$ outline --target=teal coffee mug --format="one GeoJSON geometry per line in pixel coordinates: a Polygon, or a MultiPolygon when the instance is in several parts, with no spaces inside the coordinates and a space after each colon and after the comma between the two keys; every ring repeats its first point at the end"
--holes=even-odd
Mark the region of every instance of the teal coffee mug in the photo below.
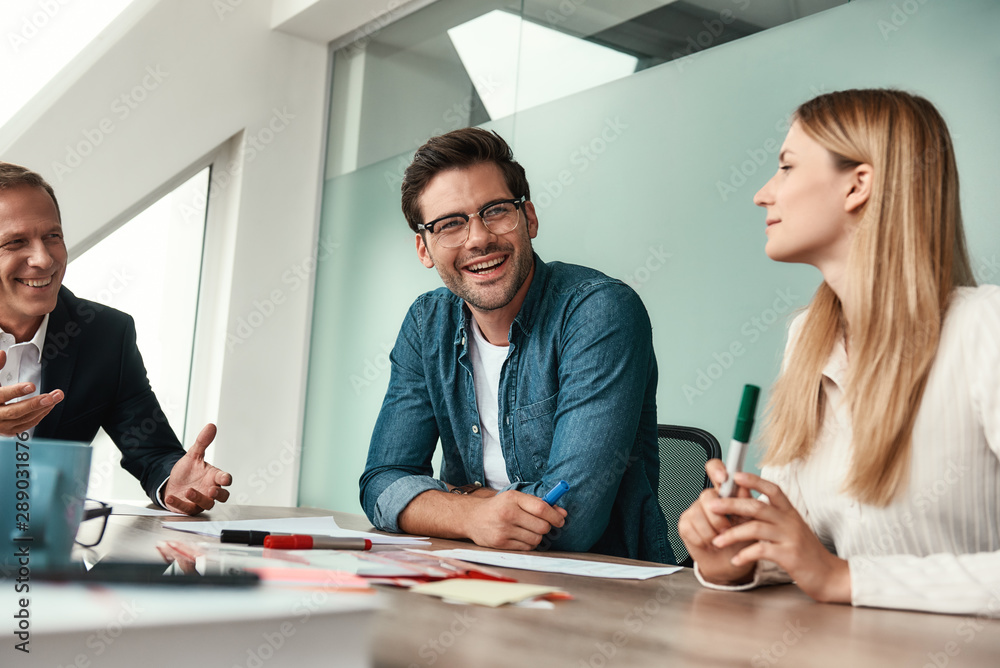
{"type": "Polygon", "coordinates": [[[30,577],[30,573],[66,567],[69,563],[74,540],[81,521],[89,476],[92,450],[88,443],[37,439],[0,438],[0,575],[6,578],[30,577]]]}

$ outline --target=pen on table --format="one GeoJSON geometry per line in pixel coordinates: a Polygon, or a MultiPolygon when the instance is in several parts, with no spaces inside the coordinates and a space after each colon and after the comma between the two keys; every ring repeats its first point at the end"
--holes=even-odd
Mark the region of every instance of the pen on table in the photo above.
{"type": "Polygon", "coordinates": [[[744,462],[754,422],[757,403],[760,390],[758,386],[747,384],[744,388],[733,436],[726,461],[727,478],[720,488],[719,493],[720,497],[730,497],[735,496],[737,489],[732,475],[743,470],[744,462]]]}
{"type": "Polygon", "coordinates": [[[562,480],[541,499],[550,505],[555,505],[559,500],[570,488],[569,484],[565,480],[562,480]]]}
{"type": "Polygon", "coordinates": [[[348,537],[335,537],[315,535],[294,534],[290,535],[276,535],[264,537],[263,546],[270,549],[326,549],[349,550],[371,550],[372,543],[371,539],[348,537]]]}

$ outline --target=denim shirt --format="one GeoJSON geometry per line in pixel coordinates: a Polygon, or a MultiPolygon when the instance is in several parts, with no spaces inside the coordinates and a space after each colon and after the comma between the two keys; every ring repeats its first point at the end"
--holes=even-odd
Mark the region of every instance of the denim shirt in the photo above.
{"type": "MultiPolygon", "coordinates": [[[[534,275],[525,300],[509,331],[509,351],[501,371],[499,390],[499,435],[510,484],[507,488],[541,497],[562,479],[571,487],[559,503],[569,512],[564,527],[551,529],[538,549],[586,551],[673,564],[665,521],[656,498],[659,473],[655,399],[657,371],[648,316],[638,295],[622,282],[585,267],[560,263],[544,264],[536,255],[534,275]]],[[[444,481],[456,486],[484,482],[483,441],[468,350],[472,315],[461,300],[444,287],[420,296],[409,309],[391,354],[391,378],[373,434],[366,467],[360,481],[361,503],[370,521],[381,530],[398,532],[398,516],[414,497],[428,490],[448,491],[444,481]],[[443,451],[440,481],[432,477],[432,457],[439,438],[443,451]]]]}

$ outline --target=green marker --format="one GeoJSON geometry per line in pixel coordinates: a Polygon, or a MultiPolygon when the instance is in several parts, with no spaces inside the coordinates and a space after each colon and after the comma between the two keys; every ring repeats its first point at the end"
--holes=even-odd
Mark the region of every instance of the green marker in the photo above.
{"type": "Polygon", "coordinates": [[[744,388],[738,416],[726,461],[726,466],[728,477],[721,487],[719,493],[722,498],[735,496],[737,488],[733,480],[733,474],[743,470],[744,462],[754,422],[760,388],[754,385],[746,384],[744,388]]]}

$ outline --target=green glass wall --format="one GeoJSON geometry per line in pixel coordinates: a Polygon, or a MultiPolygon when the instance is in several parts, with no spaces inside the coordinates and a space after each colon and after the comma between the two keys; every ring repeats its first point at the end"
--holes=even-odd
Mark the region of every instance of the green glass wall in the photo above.
{"type": "MultiPolygon", "coordinates": [[[[925,95],[939,107],[952,128],[959,162],[965,223],[979,280],[1000,284],[1000,189],[994,184],[1000,145],[1000,5],[993,0],[860,0],[646,69],[625,78],[485,124],[507,137],[527,171],[541,224],[535,248],[543,259],[582,263],[627,281],[638,291],[651,315],[660,370],[658,421],[706,427],[727,447],[743,383],[769,386],[777,372],[790,311],[805,305],[820,280],[816,269],[773,263],[764,256],[764,215],[750,199],[776,168],[776,154],[794,106],[821,92],[854,87],[895,87],[925,95]]],[[[398,208],[401,174],[414,148],[430,134],[484,119],[476,91],[459,79],[421,78],[420,66],[448,48],[430,33],[420,49],[394,52],[390,46],[338,58],[334,80],[334,131],[324,193],[321,236],[334,251],[318,268],[299,503],[359,512],[357,481],[363,469],[369,439],[389,377],[388,354],[406,310],[416,296],[441,284],[435,272],[418,263],[413,239],[398,208]],[[384,132],[364,128],[371,119],[337,94],[364,95],[379,66],[399,87],[398,95],[375,103],[384,132]],[[360,127],[367,138],[345,160],[342,146],[360,127]],[[350,67],[369,71],[364,86],[344,86],[350,67]],[[416,94],[433,84],[433,96],[416,94]]],[[[747,2],[717,3],[723,12],[747,2]]],[[[525,1],[524,14],[545,14],[525,1]]]]}

